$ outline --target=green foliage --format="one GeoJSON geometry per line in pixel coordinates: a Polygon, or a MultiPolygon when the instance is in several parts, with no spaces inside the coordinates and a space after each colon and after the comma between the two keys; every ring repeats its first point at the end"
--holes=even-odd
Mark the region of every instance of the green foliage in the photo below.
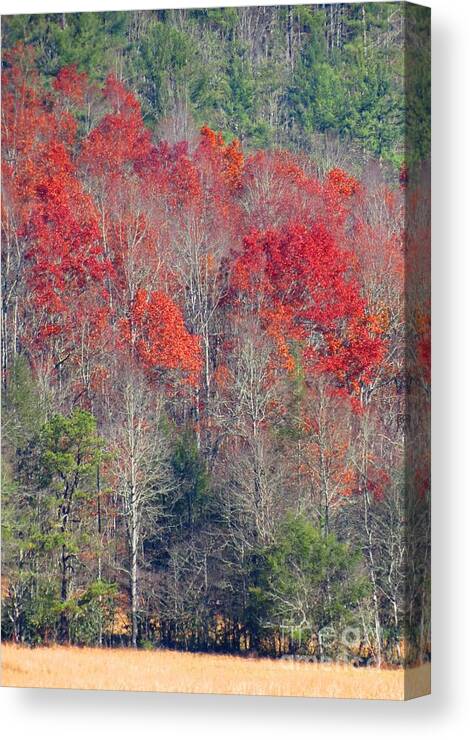
{"type": "Polygon", "coordinates": [[[187,116],[198,125],[206,124],[230,137],[238,136],[248,148],[276,146],[310,149],[313,135],[330,132],[356,144],[372,156],[398,165],[404,159],[404,62],[406,73],[408,159],[429,156],[430,87],[429,82],[429,45],[426,10],[394,3],[343,5],[339,16],[326,6],[297,6],[293,9],[273,8],[265,13],[265,25],[258,25],[257,8],[242,11],[235,8],[192,10],[180,14],[169,11],[149,11],[8,16],[2,20],[4,48],[8,48],[20,40],[35,47],[39,70],[48,77],[56,74],[59,68],[71,63],[101,82],[110,71],[127,81],[140,96],[146,121],[151,127],[170,115],[187,116]],[[403,60],[403,26],[412,52],[403,60]]]}
{"type": "MultiPolygon", "coordinates": [[[[326,425],[339,423],[352,432],[317,456],[308,403],[315,409],[317,391],[304,364],[305,341],[288,345],[294,364],[290,373],[268,370],[274,389],[259,422],[250,431],[232,390],[214,381],[206,397],[192,386],[173,395],[159,371],[138,378],[148,392],[142,412],[130,415],[123,436],[118,396],[110,375],[98,391],[107,355],[85,351],[81,357],[58,352],[62,336],[51,336],[37,357],[39,385],[25,356],[15,354],[26,345],[22,328],[37,321],[29,309],[28,278],[17,297],[26,302],[7,350],[3,398],[2,551],[4,574],[3,636],[32,644],[57,640],[101,645],[107,631],[123,635],[123,614],[134,597],[141,647],[160,643],[187,648],[245,650],[267,629],[272,653],[279,624],[289,624],[298,643],[331,627],[353,624],[364,604],[366,636],[393,649],[408,629],[410,639],[424,651],[422,583],[428,586],[425,568],[410,581],[413,624],[404,629],[402,544],[403,515],[391,508],[387,475],[379,486],[372,477],[369,508],[361,515],[362,497],[353,494],[376,468],[374,449],[359,454],[362,425],[333,407],[326,425]],[[111,466],[93,414],[78,407],[66,414],[74,397],[97,411],[100,428],[114,451],[111,466]],[[356,470],[359,483],[349,482],[340,506],[335,505],[337,479],[356,470]],[[138,594],[124,594],[123,575],[131,572],[133,550],[138,594]],[[339,472],[330,461],[349,440],[351,451],[339,472]],[[356,542],[370,556],[363,564],[360,554],[325,529],[356,542]],[[153,394],[164,394],[163,418],[156,424],[153,394]],[[162,432],[164,449],[157,452],[151,434],[162,432]],[[122,439],[139,431],[141,444],[124,444],[122,439]],[[375,587],[374,598],[365,603],[369,582],[375,587]],[[287,509],[309,513],[283,519],[287,509]],[[372,634],[378,617],[382,634],[372,634]],[[90,380],[75,394],[85,375],[90,380]],[[323,524],[318,530],[308,517],[323,524]]],[[[367,155],[392,164],[413,163],[428,156],[430,143],[430,100],[428,16],[424,9],[393,3],[328,6],[26,15],[2,18],[4,49],[20,42],[33,46],[47,107],[53,98],[47,94],[59,69],[73,63],[92,78],[85,107],[72,106],[84,135],[107,109],[97,90],[111,72],[140,100],[146,125],[191,137],[192,127],[204,124],[242,141],[245,150],[274,147],[314,150],[318,142],[345,142],[360,170],[367,155]],[[404,20],[409,50],[403,56],[404,20]]],[[[157,207],[158,226],[191,244],[195,236],[208,253],[206,276],[200,283],[208,317],[209,368],[223,370],[228,355],[227,377],[235,377],[236,350],[227,349],[246,327],[232,298],[230,253],[212,273],[208,257],[226,252],[244,206],[251,212],[251,198],[234,191],[231,209],[221,208],[216,186],[212,203],[197,219],[198,208],[178,209],[165,194],[165,213],[157,207]],[[222,235],[224,218],[230,228],[222,235]]],[[[178,303],[190,319],[192,290],[185,291],[186,267],[200,271],[201,259],[180,253],[178,303]]],[[[153,276],[153,216],[134,212],[138,200],[123,199],[142,226],[142,255],[152,255],[147,272],[153,276]]],[[[77,180],[102,212],[104,242],[107,206],[112,222],[121,200],[97,200],[97,182],[77,180]]],[[[107,343],[112,368],[123,360],[110,338],[129,310],[125,304],[113,311],[107,343]]],[[[276,181],[267,174],[252,203],[265,188],[267,212],[276,199],[276,181]]],[[[416,531],[427,532],[427,504],[421,497],[415,515],[416,531]]],[[[379,208],[368,214],[366,197],[354,209],[354,219],[382,218],[379,208]]],[[[31,250],[28,228],[18,225],[16,246],[31,250]]],[[[324,171],[343,164],[333,147],[325,156],[324,171]]],[[[304,170],[321,171],[318,148],[304,170]]],[[[391,206],[385,225],[394,233],[397,219],[391,206]]],[[[42,157],[42,136],[35,140],[34,156],[42,157]]],[[[78,167],[79,143],[69,154],[78,167]]],[[[80,306],[88,296],[79,280],[80,306]]],[[[369,271],[365,272],[364,295],[369,294],[369,271]]],[[[289,218],[293,210],[287,202],[281,211],[289,218]]],[[[135,181],[127,169],[123,183],[135,181]]],[[[125,232],[112,228],[113,240],[125,232]]],[[[115,137],[103,142],[112,149],[115,137]]]]}
{"type": "Polygon", "coordinates": [[[38,440],[39,453],[38,472],[38,483],[41,488],[51,487],[54,491],[59,492],[66,488],[68,493],[72,487],[81,495],[86,495],[86,489],[80,490],[79,486],[88,483],[96,473],[97,466],[104,456],[104,443],[96,433],[96,419],[88,412],[80,409],[76,409],[67,417],[57,414],[41,429],[38,440]]]}
{"type": "Polygon", "coordinates": [[[61,599],[57,581],[40,575],[22,573],[10,585],[9,591],[3,602],[2,621],[2,632],[5,639],[19,638],[33,645],[54,641],[57,637],[58,625],[61,615],[66,614],[69,622],[70,638],[75,644],[92,645],[97,644],[102,634],[109,630],[114,615],[117,592],[117,585],[102,581],[91,582],[85,590],[75,594],[65,602],[61,599]],[[16,622],[17,634],[13,633],[12,626],[16,622]]]}
{"type": "Polygon", "coordinates": [[[237,12],[235,8],[216,8],[212,9],[207,9],[195,12],[195,17],[200,19],[203,23],[206,18],[211,27],[221,32],[221,35],[225,35],[228,33],[233,33],[237,22],[237,12]]]}
{"type": "Polygon", "coordinates": [[[135,73],[141,82],[139,87],[145,100],[145,107],[154,117],[163,116],[174,101],[175,94],[183,91],[185,82],[190,75],[191,63],[194,55],[188,36],[174,28],[157,21],[149,25],[146,33],[141,40],[138,52],[134,57],[135,73]]]}
{"type": "MultiPolygon", "coordinates": [[[[54,639],[54,634],[57,622],[61,609],[61,604],[57,584],[49,579],[40,576],[36,579],[29,577],[28,582],[29,587],[28,592],[29,598],[25,599],[22,629],[22,638],[33,644],[40,644],[54,639]]],[[[6,607],[8,610],[8,601],[6,607]]]]}
{"type": "Polygon", "coordinates": [[[367,582],[359,573],[360,557],[349,546],[338,541],[334,535],[325,536],[303,516],[289,516],[285,520],[273,545],[263,550],[254,570],[255,585],[250,589],[252,613],[256,615],[259,623],[265,621],[281,625],[285,624],[317,633],[327,626],[338,624],[343,617],[354,610],[367,593],[367,582]]]}
{"type": "MultiPolygon", "coordinates": [[[[303,49],[299,59],[290,94],[291,103],[300,126],[308,133],[336,131],[343,137],[358,141],[364,149],[379,158],[394,160],[403,150],[404,129],[403,112],[403,90],[401,82],[401,70],[402,60],[399,48],[388,47],[376,49],[376,42],[365,45],[360,26],[351,21],[349,31],[351,40],[333,54],[328,54],[322,42],[314,33],[303,49]]],[[[370,26],[366,33],[372,33],[370,26]]]]}
{"type": "Polygon", "coordinates": [[[15,359],[9,372],[7,388],[2,395],[2,429],[4,442],[14,449],[26,446],[27,442],[37,433],[41,424],[45,417],[45,411],[27,359],[19,354],[15,359]]]}
{"type": "MultiPolygon", "coordinates": [[[[96,495],[96,478],[98,465],[105,459],[104,444],[96,432],[96,421],[89,412],[76,408],[67,417],[57,413],[32,436],[28,413],[23,415],[29,439],[25,447],[17,449],[13,464],[16,471],[14,482],[7,478],[3,492],[3,560],[9,572],[9,586],[4,605],[5,628],[12,637],[33,642],[57,639],[60,622],[67,624],[68,636],[79,643],[96,643],[97,629],[106,622],[116,588],[100,580],[88,584],[84,590],[72,591],[70,585],[72,574],[78,575],[84,567],[84,558],[90,556],[96,546],[92,535],[86,525],[89,504],[96,495]]],[[[14,396],[23,390],[23,369],[14,396]]],[[[30,404],[25,402],[20,408],[30,409],[30,404]]]]}
{"type": "Polygon", "coordinates": [[[118,591],[117,584],[100,580],[90,583],[83,593],[74,595],[62,608],[67,611],[70,623],[70,637],[74,643],[86,645],[95,645],[99,640],[101,635],[110,629],[113,619],[118,591]]]}
{"type": "Polygon", "coordinates": [[[6,44],[9,48],[19,41],[34,46],[38,66],[41,72],[47,76],[55,75],[62,67],[72,64],[76,64],[80,71],[85,71],[93,79],[103,80],[116,62],[117,56],[126,46],[126,32],[128,21],[126,14],[121,12],[111,13],[103,13],[83,12],[85,13],[53,14],[11,16],[2,19],[2,30],[6,44]]]}
{"type": "Polygon", "coordinates": [[[405,54],[406,132],[406,157],[408,165],[413,165],[429,158],[431,149],[431,41],[428,31],[429,13],[427,8],[412,4],[406,6],[406,41],[407,45],[405,54]]]}
{"type": "Polygon", "coordinates": [[[173,511],[177,516],[186,521],[186,525],[190,530],[197,519],[203,516],[208,501],[209,481],[205,462],[198,449],[194,434],[186,430],[177,438],[172,461],[173,472],[179,495],[179,499],[174,506],[173,511]]]}

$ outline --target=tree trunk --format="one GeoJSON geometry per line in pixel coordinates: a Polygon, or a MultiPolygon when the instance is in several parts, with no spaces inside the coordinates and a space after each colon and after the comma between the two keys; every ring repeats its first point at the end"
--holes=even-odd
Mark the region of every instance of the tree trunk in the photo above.
{"type": "MultiPolygon", "coordinates": [[[[65,548],[65,545],[62,546],[61,561],[61,598],[62,606],[64,606],[67,601],[68,595],[68,585],[67,570],[68,560],[65,548]]],[[[59,627],[60,642],[69,642],[69,633],[68,618],[63,608],[60,617],[60,629],[59,627]]]]}
{"type": "Polygon", "coordinates": [[[131,585],[131,641],[132,647],[137,648],[138,626],[137,610],[138,606],[137,577],[137,549],[136,547],[132,549],[131,560],[131,573],[130,577],[131,585]]]}

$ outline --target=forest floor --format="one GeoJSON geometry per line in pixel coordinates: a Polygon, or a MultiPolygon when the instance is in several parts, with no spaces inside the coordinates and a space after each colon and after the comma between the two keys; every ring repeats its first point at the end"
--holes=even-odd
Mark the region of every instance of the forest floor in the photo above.
{"type": "Polygon", "coordinates": [[[394,669],[356,668],[348,665],[303,663],[288,660],[255,659],[227,656],[183,653],[165,650],[144,651],[140,650],[85,648],[56,646],[31,649],[4,643],[2,647],[2,686],[51,688],[237,694],[282,696],[387,699],[399,700],[429,693],[430,683],[430,664],[408,670],[394,669]]]}

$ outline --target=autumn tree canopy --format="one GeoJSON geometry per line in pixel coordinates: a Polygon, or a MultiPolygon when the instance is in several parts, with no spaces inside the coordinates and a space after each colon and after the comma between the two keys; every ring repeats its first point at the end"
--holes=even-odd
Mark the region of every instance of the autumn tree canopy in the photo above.
{"type": "Polygon", "coordinates": [[[117,74],[108,74],[102,84],[74,63],[58,69],[49,85],[30,48],[20,44],[5,52],[2,82],[2,289],[2,375],[4,399],[6,634],[14,640],[143,645],[148,642],[186,649],[257,650],[274,655],[294,650],[294,641],[281,637],[280,622],[301,623],[300,648],[322,654],[321,629],[352,624],[362,631],[360,650],[378,663],[421,659],[427,650],[425,564],[410,582],[406,575],[405,487],[412,487],[408,515],[427,532],[429,479],[426,459],[410,483],[404,463],[409,394],[421,414],[429,387],[429,308],[424,277],[405,296],[404,265],[406,254],[414,253],[421,276],[427,271],[419,250],[428,237],[426,220],[420,216],[416,183],[380,169],[351,173],[341,166],[319,167],[313,157],[279,148],[257,149],[206,125],[180,141],[168,140],[148,128],[140,98],[117,74]],[[415,207],[415,225],[403,243],[406,198],[415,207]],[[404,637],[412,647],[404,655],[404,637]]]}

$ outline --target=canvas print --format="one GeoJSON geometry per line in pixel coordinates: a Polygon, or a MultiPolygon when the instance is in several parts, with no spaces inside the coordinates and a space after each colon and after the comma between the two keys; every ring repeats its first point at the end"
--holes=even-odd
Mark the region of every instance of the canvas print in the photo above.
{"type": "Polygon", "coordinates": [[[16,15],[2,17],[2,685],[9,686],[408,700],[430,692],[430,10],[417,4],[386,2],[16,15]]]}

